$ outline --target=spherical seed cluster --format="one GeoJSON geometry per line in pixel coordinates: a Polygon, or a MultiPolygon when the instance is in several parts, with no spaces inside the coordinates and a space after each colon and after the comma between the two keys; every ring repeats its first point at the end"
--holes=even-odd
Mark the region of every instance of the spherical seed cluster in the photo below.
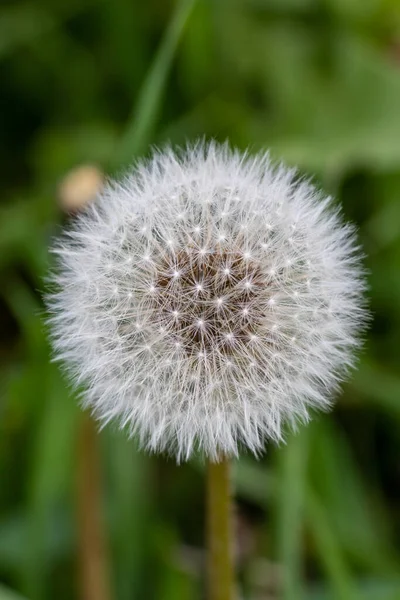
{"type": "Polygon", "coordinates": [[[154,154],[149,161],[140,163],[120,182],[110,182],[99,198],[56,243],[59,267],[54,277],[57,289],[48,297],[56,356],[68,366],[78,383],[86,385],[85,400],[104,423],[116,417],[150,449],[173,451],[179,460],[188,458],[196,447],[215,460],[220,452],[236,455],[241,444],[257,454],[267,439],[281,439],[282,423],[308,419],[309,407],[328,407],[330,395],[348,369],[364,317],[362,294],[364,286],[352,228],[343,224],[327,198],[285,166],[274,167],[266,154],[252,157],[213,143],[197,145],[177,154],[170,150],[154,154]]]}

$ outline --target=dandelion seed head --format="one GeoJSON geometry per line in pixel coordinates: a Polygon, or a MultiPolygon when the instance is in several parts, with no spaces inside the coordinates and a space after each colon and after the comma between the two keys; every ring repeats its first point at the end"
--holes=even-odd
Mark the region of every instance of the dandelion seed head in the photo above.
{"type": "Polygon", "coordinates": [[[241,446],[260,454],[268,440],[281,440],[283,424],[306,420],[311,408],[327,409],[334,391],[351,366],[365,319],[363,274],[353,228],[344,224],[329,200],[307,181],[299,180],[294,170],[272,164],[267,153],[253,156],[213,143],[201,143],[176,153],[170,149],[154,153],[149,160],[138,163],[121,181],[109,182],[99,196],[54,245],[58,263],[53,276],[54,290],[48,297],[53,345],[57,358],[63,362],[77,382],[85,384],[84,401],[103,423],[116,419],[138,437],[143,446],[153,451],[166,450],[185,461],[197,447],[213,460],[221,453],[237,456],[241,446]]]}

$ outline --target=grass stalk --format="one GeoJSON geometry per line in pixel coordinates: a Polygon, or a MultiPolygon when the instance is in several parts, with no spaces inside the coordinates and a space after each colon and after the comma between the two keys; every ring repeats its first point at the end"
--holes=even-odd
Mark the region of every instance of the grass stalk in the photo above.
{"type": "Polygon", "coordinates": [[[208,590],[208,600],[233,600],[234,596],[233,535],[232,516],[230,461],[223,456],[219,462],[209,462],[207,468],[207,524],[208,546],[207,560],[208,590]]]}
{"type": "Polygon", "coordinates": [[[97,432],[94,420],[84,412],[79,433],[78,454],[78,513],[79,551],[80,597],[84,600],[111,600],[111,593],[106,546],[106,539],[103,522],[101,474],[97,432]]]}

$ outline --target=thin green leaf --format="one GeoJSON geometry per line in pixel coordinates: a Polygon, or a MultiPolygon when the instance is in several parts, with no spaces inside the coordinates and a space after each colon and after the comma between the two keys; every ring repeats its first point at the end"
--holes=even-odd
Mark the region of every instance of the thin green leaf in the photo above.
{"type": "Polygon", "coordinates": [[[41,600],[46,593],[51,565],[51,555],[49,554],[52,520],[56,506],[69,487],[73,462],[75,419],[77,412],[77,406],[71,399],[56,367],[50,363],[47,346],[40,317],[40,307],[32,293],[25,283],[15,278],[6,289],[4,295],[25,336],[27,357],[26,361],[29,366],[25,371],[26,382],[22,381],[19,389],[25,396],[22,400],[27,404],[34,398],[36,402],[37,414],[36,425],[32,445],[30,449],[30,468],[26,495],[27,523],[25,531],[24,556],[20,566],[20,577],[24,591],[31,600],[41,600]]]}
{"type": "Polygon", "coordinates": [[[167,79],[178,44],[187,20],[196,0],[180,0],[159,47],[151,67],[141,89],[133,112],[121,142],[120,152],[117,153],[117,161],[114,167],[119,168],[145,149],[150,140],[159,111],[163,93],[167,79]]]}
{"type": "MultiPolygon", "coordinates": [[[[384,580],[364,579],[359,584],[359,593],[362,600],[398,600],[400,597],[400,581],[396,580],[384,580]]],[[[324,586],[313,586],[313,587],[308,596],[308,600],[336,600],[335,594],[324,586]]]]}
{"type": "Polygon", "coordinates": [[[277,558],[284,568],[282,600],[300,600],[304,595],[302,576],[302,540],[306,478],[306,466],[308,446],[308,431],[305,427],[298,433],[290,437],[286,445],[281,448],[278,454],[278,476],[280,483],[280,494],[275,498],[276,508],[277,558]]]}
{"type": "Polygon", "coordinates": [[[335,600],[354,600],[359,598],[356,588],[344,556],[338,542],[335,532],[330,523],[328,515],[321,500],[313,490],[309,489],[307,495],[307,523],[313,537],[314,541],[320,560],[332,587],[334,594],[335,600]]]}
{"type": "Polygon", "coordinates": [[[327,418],[321,418],[309,428],[313,441],[313,448],[311,465],[312,471],[311,475],[315,491],[319,493],[323,499],[324,506],[331,516],[330,520],[348,560],[372,574],[394,576],[398,570],[398,563],[390,538],[390,524],[383,519],[384,510],[377,494],[373,494],[371,490],[365,485],[346,438],[332,420],[327,418]]]}
{"type": "Polygon", "coordinates": [[[22,596],[0,584],[0,600],[27,600],[26,598],[22,596]]]}
{"type": "Polygon", "coordinates": [[[358,369],[354,374],[351,385],[361,396],[362,394],[364,400],[368,400],[373,403],[378,408],[386,410],[395,417],[400,418],[400,377],[388,371],[371,361],[363,361],[360,365],[358,369]]]}
{"type": "Polygon", "coordinates": [[[113,548],[114,568],[117,597],[121,600],[130,600],[136,596],[143,585],[143,577],[146,558],[149,553],[149,546],[151,538],[152,510],[152,498],[150,464],[151,459],[143,453],[139,453],[136,445],[133,441],[128,439],[125,431],[116,431],[110,427],[105,430],[102,435],[108,458],[108,505],[110,509],[111,519],[111,541],[113,548]]]}

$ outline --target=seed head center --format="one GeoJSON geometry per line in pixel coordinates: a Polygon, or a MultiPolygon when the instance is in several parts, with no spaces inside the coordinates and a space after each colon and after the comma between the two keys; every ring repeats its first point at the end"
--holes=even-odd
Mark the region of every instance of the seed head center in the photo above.
{"type": "Polygon", "coordinates": [[[205,254],[188,248],[162,258],[157,270],[159,274],[155,283],[158,293],[151,298],[151,312],[157,320],[157,324],[171,335],[171,342],[184,350],[188,356],[208,356],[212,353],[232,355],[244,344],[248,345],[256,334],[260,323],[260,312],[257,308],[257,302],[263,287],[263,278],[260,266],[237,248],[208,250],[205,254]]]}

